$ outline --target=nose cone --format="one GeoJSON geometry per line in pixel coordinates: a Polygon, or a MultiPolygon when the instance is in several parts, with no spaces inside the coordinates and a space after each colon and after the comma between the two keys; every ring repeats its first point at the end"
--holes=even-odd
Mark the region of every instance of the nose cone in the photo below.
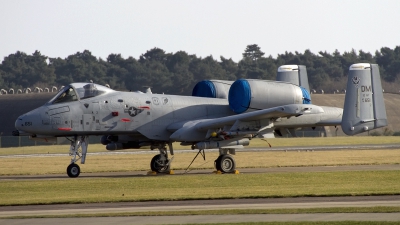
{"type": "Polygon", "coordinates": [[[22,118],[20,118],[24,116],[21,116],[19,117],[18,118],[15,122],[15,128],[18,130],[22,130],[22,118]]]}
{"type": "Polygon", "coordinates": [[[30,112],[29,112],[18,117],[18,118],[15,122],[15,128],[19,131],[21,131],[31,133],[35,131],[38,127],[39,124],[40,126],[41,119],[40,114],[36,111],[38,110],[34,110],[30,112]]]}
{"type": "Polygon", "coordinates": [[[26,114],[19,116],[18,118],[15,122],[15,128],[20,131],[25,131],[26,133],[28,128],[28,131],[30,126],[31,128],[32,124],[32,120],[29,118],[33,117],[26,114]]]}

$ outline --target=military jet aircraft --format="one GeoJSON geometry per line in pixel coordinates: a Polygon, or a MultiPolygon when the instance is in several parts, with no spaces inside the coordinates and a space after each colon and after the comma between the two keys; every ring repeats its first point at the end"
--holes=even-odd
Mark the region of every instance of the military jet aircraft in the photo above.
{"type": "Polygon", "coordinates": [[[344,132],[351,135],[387,125],[379,72],[377,64],[355,64],[350,67],[344,109],[314,105],[310,103],[308,91],[302,87],[288,82],[242,79],[233,82],[229,89],[228,98],[211,98],[117,91],[94,83],[73,83],[66,86],[46,104],[19,117],[16,121],[14,135],[28,135],[32,138],[49,140],[58,137],[67,137],[71,142],[70,151],[71,161],[67,169],[68,177],[78,177],[81,169],[76,163],[81,159],[81,165],[85,163],[89,135],[100,135],[102,144],[106,145],[106,149],[111,151],[115,150],[132,149],[148,146],[152,149],[158,149],[160,153],[153,157],[150,163],[151,170],[160,173],[169,173],[174,154],[172,143],[177,142],[199,150],[203,155],[205,149],[219,148],[220,155],[215,161],[216,169],[224,173],[234,172],[236,167],[234,157],[235,149],[249,144],[251,138],[268,133],[276,129],[288,127],[310,127],[330,125],[341,125],[344,132]],[[172,158],[168,156],[167,145],[172,158]]]}

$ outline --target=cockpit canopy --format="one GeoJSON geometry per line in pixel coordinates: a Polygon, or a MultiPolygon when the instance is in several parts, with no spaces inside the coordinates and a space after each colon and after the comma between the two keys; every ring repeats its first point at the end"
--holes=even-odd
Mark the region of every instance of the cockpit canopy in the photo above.
{"type": "Polygon", "coordinates": [[[104,86],[92,83],[73,83],[61,89],[56,96],[51,99],[48,103],[49,104],[55,104],[76,101],[102,95],[108,93],[113,92],[115,91],[111,89],[104,86]]]}

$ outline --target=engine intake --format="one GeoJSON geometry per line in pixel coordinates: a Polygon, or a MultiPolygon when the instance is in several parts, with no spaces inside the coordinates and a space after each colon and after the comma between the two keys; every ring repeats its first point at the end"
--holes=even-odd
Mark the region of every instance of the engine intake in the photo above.
{"type": "Polygon", "coordinates": [[[192,92],[192,96],[203,97],[214,98],[218,98],[227,99],[228,95],[229,89],[233,81],[219,80],[204,80],[199,82],[195,85],[195,86],[192,92]]]}

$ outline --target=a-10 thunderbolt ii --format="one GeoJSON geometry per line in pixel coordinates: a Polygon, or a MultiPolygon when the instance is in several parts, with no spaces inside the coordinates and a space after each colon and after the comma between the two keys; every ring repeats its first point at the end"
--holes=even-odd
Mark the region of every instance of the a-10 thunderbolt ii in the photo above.
{"type": "MultiPolygon", "coordinates": [[[[73,83],[65,87],[46,104],[19,117],[16,121],[14,135],[28,135],[32,138],[49,140],[59,137],[66,137],[71,141],[70,154],[72,158],[67,170],[68,177],[79,177],[80,167],[75,163],[81,160],[81,164],[85,163],[89,135],[100,135],[102,144],[106,145],[107,150],[135,149],[144,146],[159,150],[159,154],[153,157],[150,164],[151,170],[160,173],[169,173],[174,153],[171,143],[178,142],[198,150],[204,155],[204,149],[218,148],[220,155],[215,161],[215,168],[224,173],[234,172],[236,167],[233,156],[236,148],[246,146],[253,137],[267,134],[280,129],[302,127],[329,126],[341,125],[344,133],[352,135],[387,125],[386,116],[378,65],[361,63],[350,66],[344,109],[310,104],[310,95],[306,88],[288,82],[242,79],[232,82],[229,88],[228,98],[213,98],[116,91],[94,83],[73,83]],[[168,156],[167,146],[172,157],[168,156]]],[[[301,82],[300,66],[282,66],[277,72],[285,80],[301,82]]],[[[223,93],[225,87],[219,88],[217,84],[212,91],[223,93]]]]}

